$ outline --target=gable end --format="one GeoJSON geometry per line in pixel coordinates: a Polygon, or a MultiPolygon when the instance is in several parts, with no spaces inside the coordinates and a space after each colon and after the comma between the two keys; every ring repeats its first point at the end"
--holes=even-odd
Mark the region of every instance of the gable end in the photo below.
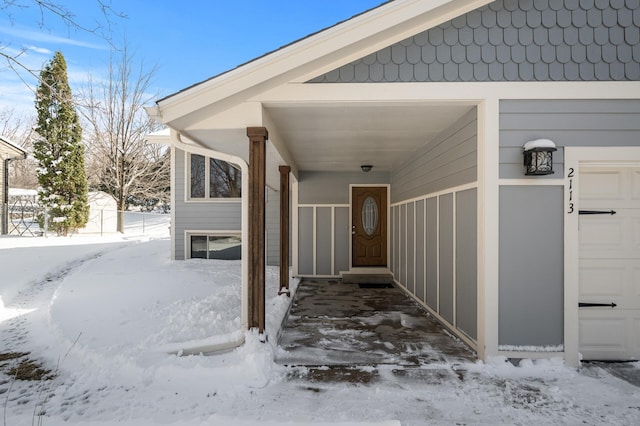
{"type": "Polygon", "coordinates": [[[499,0],[392,45],[309,81],[309,83],[421,82],[547,81],[640,81],[640,0],[499,0]]]}

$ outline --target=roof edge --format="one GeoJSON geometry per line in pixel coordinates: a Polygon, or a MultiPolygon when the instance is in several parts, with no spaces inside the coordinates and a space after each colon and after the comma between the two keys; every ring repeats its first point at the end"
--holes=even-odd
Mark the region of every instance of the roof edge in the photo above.
{"type": "Polygon", "coordinates": [[[18,157],[11,157],[14,158],[19,158],[21,155],[22,159],[27,157],[27,152],[26,150],[10,140],[4,137],[0,136],[0,143],[4,143],[6,145],[18,155],[18,157]]]}

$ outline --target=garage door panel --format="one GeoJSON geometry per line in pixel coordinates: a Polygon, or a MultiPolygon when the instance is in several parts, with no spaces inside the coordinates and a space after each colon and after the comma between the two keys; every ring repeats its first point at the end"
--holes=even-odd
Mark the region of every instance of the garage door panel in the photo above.
{"type": "Polygon", "coordinates": [[[623,200],[625,192],[623,175],[622,171],[614,170],[593,169],[580,174],[580,188],[579,195],[581,201],[594,200],[623,200]]]}
{"type": "Polygon", "coordinates": [[[580,301],[585,302],[592,302],[594,298],[622,297],[625,293],[625,279],[627,276],[627,269],[621,261],[616,265],[612,265],[608,262],[599,260],[581,261],[580,266],[579,281],[581,297],[580,301]]]}
{"type": "Polygon", "coordinates": [[[636,170],[635,170],[630,173],[632,174],[631,181],[632,181],[631,198],[634,200],[640,200],[640,171],[636,170]]]}
{"type": "Polygon", "coordinates": [[[612,350],[620,350],[624,348],[626,343],[625,322],[625,318],[618,316],[611,316],[611,313],[600,314],[596,312],[591,312],[580,319],[580,345],[586,349],[605,348],[612,350]]]}
{"type": "Polygon", "coordinates": [[[623,227],[623,218],[611,216],[613,217],[602,218],[597,215],[593,215],[592,217],[580,217],[580,241],[581,251],[586,253],[591,250],[608,249],[614,249],[621,250],[624,248],[623,227]]]}
{"type": "Polygon", "coordinates": [[[579,218],[580,242],[580,258],[619,258],[636,259],[640,258],[640,209],[625,209],[615,210],[617,214],[604,216],[596,215],[584,215],[579,218]]]}

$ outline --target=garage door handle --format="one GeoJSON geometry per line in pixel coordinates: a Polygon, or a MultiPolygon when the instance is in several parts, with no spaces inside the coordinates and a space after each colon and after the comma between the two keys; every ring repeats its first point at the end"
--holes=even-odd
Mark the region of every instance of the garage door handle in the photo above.
{"type": "Polygon", "coordinates": [[[617,211],[611,210],[607,211],[587,210],[579,210],[579,215],[615,215],[617,211]]]}
{"type": "Polygon", "coordinates": [[[580,302],[579,305],[579,307],[609,307],[613,308],[617,307],[617,304],[612,302],[613,303],[586,303],[580,302]]]}

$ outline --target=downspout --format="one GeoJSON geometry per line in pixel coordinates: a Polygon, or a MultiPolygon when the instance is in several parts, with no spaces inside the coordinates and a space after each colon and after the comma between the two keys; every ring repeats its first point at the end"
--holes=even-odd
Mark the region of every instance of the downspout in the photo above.
{"type": "MultiPolygon", "coordinates": [[[[249,188],[248,169],[248,163],[240,157],[223,153],[204,147],[191,145],[183,142],[181,134],[173,129],[170,130],[171,142],[173,146],[186,152],[213,158],[233,164],[240,167],[242,175],[241,188],[242,195],[241,196],[241,236],[242,240],[241,253],[241,322],[243,331],[248,329],[248,258],[249,248],[247,243],[248,239],[248,196],[249,188]]],[[[209,345],[197,348],[197,352],[207,353],[224,351],[232,349],[244,343],[244,332],[240,333],[232,333],[236,336],[233,341],[209,345]]]]}
{"type": "Polygon", "coordinates": [[[2,211],[2,219],[1,230],[0,234],[4,235],[8,234],[8,203],[9,181],[8,183],[9,174],[8,170],[11,159],[8,158],[3,160],[4,161],[3,176],[3,188],[2,211]]]}

